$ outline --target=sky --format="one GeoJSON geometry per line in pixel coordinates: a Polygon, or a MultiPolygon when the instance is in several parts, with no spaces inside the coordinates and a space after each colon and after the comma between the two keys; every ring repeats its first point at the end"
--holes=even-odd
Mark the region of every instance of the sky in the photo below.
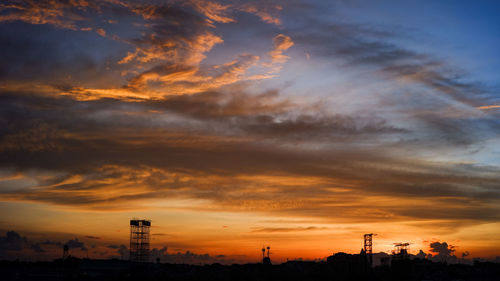
{"type": "Polygon", "coordinates": [[[1,1],[0,5],[0,259],[47,260],[62,256],[61,245],[68,243],[72,256],[96,258],[127,258],[130,218],[152,219],[151,253],[166,262],[208,263],[258,262],[262,246],[270,245],[272,261],[281,262],[290,259],[322,259],[336,252],[357,253],[363,246],[363,233],[375,233],[373,251],[390,253],[395,242],[409,242],[411,253],[493,259],[500,256],[500,86],[498,79],[500,71],[500,3],[496,1],[305,1],[244,1],[174,0],[170,1],[82,0],[1,1]]]}

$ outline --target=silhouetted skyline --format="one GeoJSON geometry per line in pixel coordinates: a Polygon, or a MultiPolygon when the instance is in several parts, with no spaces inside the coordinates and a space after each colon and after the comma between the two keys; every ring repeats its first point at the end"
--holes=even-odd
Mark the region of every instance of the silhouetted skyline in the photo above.
{"type": "MultiPolygon", "coordinates": [[[[0,260],[47,261],[62,258],[66,258],[70,256],[74,257],[96,259],[116,259],[137,262],[150,262],[192,264],[196,265],[203,264],[227,264],[255,262],[266,264],[272,262],[270,246],[262,246],[262,255],[260,259],[252,259],[247,256],[225,255],[211,255],[207,253],[194,253],[188,250],[184,252],[169,249],[167,245],[160,248],[144,248],[140,254],[137,245],[131,250],[127,245],[109,244],[101,245],[108,250],[100,253],[92,250],[89,256],[89,249],[97,249],[96,245],[92,242],[102,238],[96,237],[84,237],[87,243],[76,238],[65,241],[52,241],[48,240],[36,242],[14,231],[8,231],[4,236],[0,236],[0,260]],[[133,252],[134,257],[129,256],[133,252]]],[[[400,253],[401,245],[404,245],[405,255],[412,259],[424,259],[435,262],[445,262],[451,264],[471,264],[476,260],[481,261],[500,262],[500,257],[486,259],[476,256],[470,256],[470,252],[464,251],[460,256],[455,253],[455,246],[444,242],[435,241],[430,242],[426,250],[420,249],[411,251],[408,243],[392,243],[396,246],[393,250],[385,252],[373,252],[372,263],[366,255],[366,263],[375,266],[384,265],[383,259],[391,260],[391,257],[400,253]]],[[[286,261],[326,261],[328,256],[309,258],[299,257],[286,258],[286,261]]],[[[131,233],[136,230],[131,229],[129,246],[137,244],[137,238],[131,233]]],[[[286,262],[278,258],[274,263],[286,262]]],[[[362,245],[363,237],[360,237],[360,245],[362,245]]],[[[272,252],[279,257],[280,252],[272,252]]],[[[364,254],[365,248],[360,248],[364,254]]],[[[335,249],[330,252],[336,254],[335,249]]],[[[306,243],[301,247],[307,247],[306,243]]]]}

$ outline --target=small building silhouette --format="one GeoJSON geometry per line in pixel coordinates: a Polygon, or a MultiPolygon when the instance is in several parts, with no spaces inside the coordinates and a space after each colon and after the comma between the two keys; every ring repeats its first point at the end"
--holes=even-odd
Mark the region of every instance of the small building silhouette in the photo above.
{"type": "Polygon", "coordinates": [[[69,248],[67,244],[63,245],[63,254],[62,259],[67,259],[69,256],[69,248]]]}
{"type": "Polygon", "coordinates": [[[327,257],[327,262],[334,271],[336,275],[341,276],[357,276],[357,277],[366,275],[369,271],[369,260],[363,248],[359,254],[349,254],[342,252],[335,253],[334,255],[327,257]]]}

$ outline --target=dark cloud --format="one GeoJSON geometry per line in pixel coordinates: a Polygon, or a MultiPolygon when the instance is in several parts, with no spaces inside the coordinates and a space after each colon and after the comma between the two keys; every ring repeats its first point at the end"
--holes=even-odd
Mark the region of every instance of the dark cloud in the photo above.
{"type": "Polygon", "coordinates": [[[27,0],[17,1],[6,0],[0,6],[0,11],[3,11],[0,21],[22,21],[34,24],[49,24],[60,28],[64,28],[74,30],[78,29],[77,23],[85,20],[84,12],[88,6],[95,8],[95,5],[86,1],[68,1],[64,0],[55,2],[46,0],[38,1],[27,0]]]}
{"type": "Polygon", "coordinates": [[[48,240],[40,242],[35,242],[25,236],[21,236],[18,232],[12,230],[6,232],[5,237],[0,237],[0,258],[9,259],[17,258],[21,257],[32,258],[33,252],[36,254],[36,257],[51,255],[47,249],[47,246],[52,247],[54,246],[60,248],[62,247],[63,243],[55,241],[48,240]]]}
{"type": "Polygon", "coordinates": [[[26,237],[23,237],[18,233],[14,231],[7,231],[4,237],[0,237],[0,252],[7,251],[20,251],[25,247],[28,245],[28,241],[26,237]]]}
{"type": "Polygon", "coordinates": [[[160,101],[136,102],[107,99],[88,101],[78,101],[68,97],[49,97],[38,94],[2,94],[0,121],[4,125],[0,131],[0,165],[5,168],[14,168],[20,172],[32,170],[58,172],[57,176],[36,179],[37,185],[45,188],[3,191],[1,196],[15,200],[27,200],[84,207],[121,208],[134,206],[124,202],[154,198],[187,197],[209,199],[221,208],[240,208],[245,205],[249,210],[264,209],[325,218],[333,211],[340,217],[357,220],[356,212],[367,207],[356,194],[362,192],[368,196],[387,196],[421,198],[435,202],[433,206],[426,204],[408,206],[386,205],[366,213],[376,220],[414,218],[474,221],[495,221],[499,219],[496,204],[500,196],[495,186],[499,179],[496,168],[472,165],[446,164],[401,159],[392,147],[369,146],[379,138],[410,133],[392,127],[379,118],[305,113],[297,114],[295,105],[275,92],[252,95],[241,92],[207,92],[188,96],[171,97],[160,101]],[[309,185],[299,183],[283,185],[271,182],[257,182],[244,176],[279,176],[292,179],[303,178],[314,178],[316,183],[309,185]],[[127,189],[132,186],[144,187],[140,193],[129,194],[118,192],[112,197],[102,197],[97,193],[88,191],[100,189],[127,189]],[[252,191],[262,185],[272,186],[274,191],[263,194],[252,191]],[[80,181],[66,183],[74,175],[79,175],[80,181]],[[350,194],[335,191],[336,187],[355,192],[350,194]],[[350,201],[350,205],[331,205],[332,200],[338,203],[350,201]],[[86,191],[68,196],[67,191],[86,191]],[[311,144],[318,145],[318,149],[306,149],[311,144]],[[200,179],[215,176],[209,183],[200,179]],[[463,204],[475,206],[464,210],[463,204]]]}
{"type": "MultiPolygon", "coordinates": [[[[4,236],[0,237],[0,259],[13,260],[13,259],[34,260],[52,260],[56,258],[60,258],[64,246],[68,246],[69,252],[72,256],[84,256],[88,250],[87,244],[77,238],[71,239],[65,241],[49,240],[44,240],[40,241],[32,237],[26,237],[13,230],[6,232],[4,236]]],[[[97,253],[101,258],[116,257],[123,259],[128,259],[128,248],[123,245],[110,245],[98,244],[89,246],[94,249],[93,253],[97,253]],[[112,253],[108,250],[101,251],[107,248],[113,250],[112,253]],[[117,256],[112,254],[115,252],[119,255],[117,256]]],[[[39,233],[36,236],[46,237],[55,234],[39,233]]]]}
{"type": "Polygon", "coordinates": [[[286,112],[291,106],[290,102],[286,100],[279,100],[279,96],[277,91],[270,91],[265,93],[256,95],[251,95],[240,92],[227,93],[219,92],[208,92],[192,95],[186,95],[169,97],[165,100],[158,103],[152,103],[151,106],[170,111],[198,119],[217,119],[244,117],[251,117],[256,115],[275,114],[286,112]]]}
{"type": "Polygon", "coordinates": [[[61,242],[53,241],[46,240],[46,241],[35,243],[30,243],[30,248],[34,251],[39,254],[48,252],[48,251],[41,246],[55,246],[61,248],[62,248],[63,244],[61,242]]]}
{"type": "MultiPolygon", "coordinates": [[[[111,245],[107,245],[106,247],[113,250],[117,250],[113,253],[119,254],[116,256],[112,255],[111,257],[115,257],[121,259],[128,259],[129,257],[129,251],[128,247],[122,244],[121,245],[115,244],[109,244],[111,245]]],[[[107,252],[103,252],[102,255],[109,255],[109,253],[107,252]]]]}
{"type": "Polygon", "coordinates": [[[151,261],[155,262],[157,260],[162,263],[187,264],[215,264],[213,263],[228,264],[239,263],[242,257],[232,257],[224,255],[218,255],[214,256],[207,254],[197,254],[189,251],[173,253],[167,253],[167,246],[159,249],[153,248],[150,253],[151,261]]]}
{"type": "MultiPolygon", "coordinates": [[[[374,140],[379,135],[402,133],[404,131],[386,124],[382,118],[333,115],[317,116],[305,113],[296,115],[288,101],[280,99],[275,92],[254,96],[246,94],[226,94],[210,92],[191,96],[176,97],[155,103],[127,102],[108,100],[81,102],[66,98],[50,98],[37,95],[24,96],[5,94],[0,97],[3,101],[4,113],[0,119],[6,125],[2,133],[1,150],[5,152],[18,152],[54,151],[79,153],[82,143],[77,136],[90,134],[103,139],[98,146],[105,146],[121,140],[112,136],[113,131],[119,134],[124,129],[153,134],[198,134],[201,141],[203,135],[210,137],[213,133],[232,137],[247,136],[279,140],[285,142],[301,140],[311,142],[337,141],[352,138],[362,139],[367,135],[371,135],[374,140]],[[182,123],[175,122],[177,114],[193,120],[182,123]],[[75,134],[75,138],[67,138],[68,133],[75,134]],[[95,118],[104,113],[103,118],[95,118]],[[150,113],[151,108],[158,112],[150,113]],[[104,116],[114,116],[111,119],[104,116]]],[[[144,138],[146,148],[150,144],[164,146],[160,143],[154,144],[144,138]]],[[[85,146],[93,146],[91,141],[86,141],[85,146]]]]}
{"type": "Polygon", "coordinates": [[[41,242],[38,244],[43,245],[47,245],[60,246],[64,245],[61,242],[55,241],[46,240],[46,241],[41,242]]]}
{"type": "Polygon", "coordinates": [[[458,262],[458,258],[454,255],[453,254],[455,251],[455,246],[451,245],[450,245],[446,242],[441,242],[435,241],[437,242],[431,242],[429,246],[430,246],[430,249],[431,253],[437,253],[433,257],[430,253],[427,258],[433,260],[431,261],[440,262],[444,262],[451,263],[453,264],[458,262]]]}
{"type": "Polygon", "coordinates": [[[74,238],[76,239],[71,239],[67,241],[64,245],[67,245],[68,247],[68,249],[79,249],[83,251],[87,251],[87,247],[85,246],[84,242],[78,240],[78,238],[74,238]]]}
{"type": "MultiPolygon", "coordinates": [[[[0,25],[0,50],[5,56],[5,60],[0,66],[0,81],[6,84],[14,84],[13,81],[20,82],[59,85],[72,85],[103,86],[106,82],[108,86],[111,81],[121,80],[118,67],[115,71],[106,70],[106,60],[117,60],[112,53],[103,52],[100,57],[85,53],[85,49],[90,42],[95,41],[94,34],[82,34],[77,37],[72,32],[66,35],[71,38],[75,36],[75,40],[60,40],[58,31],[54,31],[47,27],[41,26],[34,27],[21,24],[11,24],[7,25],[0,25]]],[[[119,47],[115,42],[103,43],[98,43],[102,49],[119,47]]]]}
{"type": "Polygon", "coordinates": [[[430,251],[433,253],[437,253],[439,255],[446,256],[450,256],[455,250],[453,245],[448,245],[448,243],[446,242],[433,242],[429,244],[431,249],[430,251]]]}
{"type": "Polygon", "coordinates": [[[100,40],[99,35],[90,31],[103,24],[100,18],[114,14],[110,8],[109,1],[43,1],[8,1],[0,6],[1,15],[0,20],[0,52],[5,55],[3,62],[0,66],[0,79],[3,85],[16,86],[29,84],[34,85],[63,85],[97,87],[121,86],[125,82],[121,76],[122,66],[117,65],[110,69],[111,64],[115,65],[121,57],[117,55],[116,50],[122,50],[118,53],[125,53],[128,47],[116,40],[100,40]],[[99,48],[99,52],[88,52],[99,48]]]}
{"type": "Polygon", "coordinates": [[[235,133],[271,138],[277,138],[288,141],[306,139],[310,141],[319,140],[317,141],[334,140],[338,138],[348,138],[354,135],[370,135],[374,137],[380,134],[405,133],[403,129],[395,128],[388,125],[384,119],[373,116],[344,116],[339,114],[331,116],[318,113],[298,113],[294,112],[296,108],[290,101],[281,100],[276,90],[258,95],[250,95],[242,93],[227,93],[211,92],[189,95],[171,97],[161,102],[161,107],[169,111],[200,120],[211,120],[220,124],[229,133],[232,127],[235,133]]]}
{"type": "Polygon", "coordinates": [[[416,114],[414,119],[420,120],[425,124],[426,130],[426,134],[422,134],[421,137],[418,141],[422,144],[437,144],[439,136],[439,142],[443,142],[452,145],[467,147],[481,142],[485,139],[494,138],[500,134],[500,122],[493,118],[487,117],[483,118],[449,117],[430,112],[416,114]]]}
{"type": "Polygon", "coordinates": [[[31,247],[32,251],[33,250],[37,253],[42,253],[46,252],[41,246],[40,244],[32,244],[31,247]]]}
{"type": "MultiPolygon", "coordinates": [[[[168,253],[168,247],[165,247],[159,248],[154,248],[150,250],[150,261],[155,262],[177,264],[214,264],[212,263],[230,264],[237,263],[242,261],[242,256],[237,257],[233,257],[224,255],[217,255],[215,256],[207,254],[198,254],[188,251],[182,252],[168,253]]],[[[123,245],[118,245],[112,244],[107,246],[108,248],[117,250],[118,257],[122,259],[128,259],[129,254],[129,250],[127,246],[123,245]]]]}
{"type": "Polygon", "coordinates": [[[118,249],[117,252],[120,256],[123,259],[127,259],[129,255],[129,250],[126,246],[122,244],[118,249]]]}

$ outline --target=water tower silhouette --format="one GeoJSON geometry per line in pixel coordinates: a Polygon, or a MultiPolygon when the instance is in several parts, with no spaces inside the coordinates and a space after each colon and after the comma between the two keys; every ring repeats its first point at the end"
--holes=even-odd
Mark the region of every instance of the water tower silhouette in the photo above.
{"type": "Polygon", "coordinates": [[[262,262],[264,265],[271,265],[270,254],[270,248],[271,247],[267,246],[267,257],[265,254],[266,248],[263,247],[262,249],[262,253],[263,257],[262,262]]]}

